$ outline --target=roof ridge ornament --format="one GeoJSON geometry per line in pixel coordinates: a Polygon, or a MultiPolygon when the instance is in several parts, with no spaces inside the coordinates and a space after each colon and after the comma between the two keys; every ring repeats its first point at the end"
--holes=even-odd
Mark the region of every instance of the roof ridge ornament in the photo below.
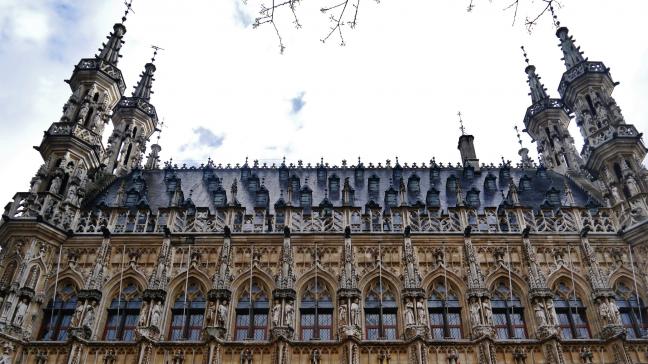
{"type": "Polygon", "coordinates": [[[462,114],[461,111],[458,111],[457,115],[459,118],[460,129],[462,136],[465,135],[466,135],[465,128],[462,118],[462,114]]]}

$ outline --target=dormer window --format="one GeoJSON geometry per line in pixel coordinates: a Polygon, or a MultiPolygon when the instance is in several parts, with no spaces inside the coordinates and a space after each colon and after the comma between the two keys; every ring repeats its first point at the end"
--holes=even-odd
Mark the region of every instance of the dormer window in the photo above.
{"type": "Polygon", "coordinates": [[[127,193],[125,204],[125,205],[130,207],[136,205],[138,201],[139,195],[135,190],[132,190],[127,193]]]}
{"type": "Polygon", "coordinates": [[[295,192],[300,191],[301,187],[300,182],[300,178],[294,175],[290,177],[290,185],[293,191],[295,192]]]}
{"type": "Polygon", "coordinates": [[[490,174],[488,175],[487,175],[484,182],[484,186],[485,190],[489,192],[496,191],[497,189],[496,178],[494,175],[490,174]]]}
{"type": "Polygon", "coordinates": [[[250,177],[251,173],[250,167],[249,169],[246,164],[245,166],[241,168],[241,181],[245,181],[250,177]]]}
{"type": "Polygon", "coordinates": [[[220,188],[215,191],[214,196],[213,198],[215,207],[219,208],[221,207],[225,207],[227,203],[227,199],[226,192],[224,189],[220,188]]]}
{"type": "Polygon", "coordinates": [[[427,192],[426,201],[427,208],[428,207],[439,207],[440,205],[439,191],[433,188],[427,192]]]}
{"type": "Polygon", "coordinates": [[[259,179],[256,175],[252,175],[248,180],[248,190],[252,192],[257,192],[260,186],[259,179]]]}
{"type": "Polygon", "coordinates": [[[304,208],[308,208],[312,207],[312,193],[309,189],[305,189],[301,191],[300,198],[300,207],[304,208]]]}
{"type": "Polygon", "coordinates": [[[400,182],[402,178],[403,169],[402,168],[400,165],[396,165],[393,170],[392,175],[393,180],[396,185],[400,184],[400,182]]]}
{"type": "Polygon", "coordinates": [[[211,191],[215,191],[220,185],[220,182],[218,178],[213,176],[207,180],[207,190],[211,192],[211,191]]]}
{"type": "Polygon", "coordinates": [[[256,197],[255,203],[255,207],[260,208],[267,208],[267,207],[269,203],[269,196],[267,190],[263,189],[261,191],[257,192],[256,197]]]}
{"type": "Polygon", "coordinates": [[[508,167],[504,167],[500,169],[500,180],[503,181],[508,181],[510,178],[510,170],[508,167]]]}
{"type": "Polygon", "coordinates": [[[317,179],[318,183],[323,183],[326,181],[327,177],[327,169],[323,166],[319,165],[321,166],[317,168],[317,179]]]}
{"type": "Polygon", "coordinates": [[[541,165],[542,166],[538,167],[536,174],[539,178],[547,178],[547,174],[546,169],[545,167],[541,165]]]}
{"type": "Polygon", "coordinates": [[[468,205],[474,208],[478,207],[480,204],[480,200],[479,195],[480,191],[474,188],[473,188],[467,192],[466,197],[466,201],[468,205]]]}
{"type": "Polygon", "coordinates": [[[413,175],[409,177],[408,182],[407,188],[409,192],[410,193],[415,194],[419,194],[420,192],[420,179],[417,175],[413,175]]]}
{"type": "Polygon", "coordinates": [[[466,179],[470,180],[474,178],[474,173],[475,175],[474,168],[471,166],[466,166],[464,169],[463,173],[466,179]]]}
{"type": "Polygon", "coordinates": [[[457,178],[453,175],[452,175],[447,179],[446,183],[446,187],[449,192],[456,192],[457,188],[457,178]]]}
{"type": "Polygon", "coordinates": [[[357,167],[354,172],[355,183],[358,184],[362,183],[364,179],[364,168],[362,167],[357,167]]]}
{"type": "Polygon", "coordinates": [[[368,180],[368,188],[369,198],[374,201],[378,199],[380,179],[375,175],[372,175],[368,180]]]}
{"type": "Polygon", "coordinates": [[[430,180],[433,181],[437,181],[440,177],[440,169],[437,167],[435,167],[430,169],[430,180]]]}
{"type": "Polygon", "coordinates": [[[385,202],[386,206],[392,207],[392,208],[397,206],[397,191],[392,188],[388,189],[390,190],[385,191],[385,202]]]}
{"type": "Polygon", "coordinates": [[[287,181],[289,177],[289,171],[287,167],[284,166],[286,165],[282,165],[279,169],[279,178],[281,182],[287,181]]]}
{"type": "Polygon", "coordinates": [[[166,191],[172,193],[175,191],[178,184],[178,180],[175,178],[171,178],[166,180],[166,191]]]}
{"type": "Polygon", "coordinates": [[[560,206],[561,204],[560,191],[552,187],[551,189],[547,191],[546,195],[548,203],[553,206],[560,206]]]}
{"type": "Polygon", "coordinates": [[[329,178],[329,183],[328,188],[330,193],[335,193],[339,192],[340,188],[340,178],[335,175],[334,175],[329,178]]]}
{"type": "Polygon", "coordinates": [[[519,191],[525,191],[530,190],[532,189],[531,184],[531,180],[527,175],[523,175],[520,179],[519,186],[519,191]]]}

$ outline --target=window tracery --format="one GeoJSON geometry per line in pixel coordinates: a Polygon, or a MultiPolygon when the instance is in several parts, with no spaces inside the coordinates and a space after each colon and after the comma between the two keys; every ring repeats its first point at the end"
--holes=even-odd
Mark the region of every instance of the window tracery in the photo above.
{"type": "Polygon", "coordinates": [[[575,293],[572,287],[562,280],[557,285],[554,291],[555,295],[554,300],[554,307],[557,315],[562,337],[565,339],[586,339],[591,337],[587,317],[585,311],[585,307],[581,299],[575,293]]]}
{"type": "Polygon", "coordinates": [[[171,312],[171,324],[169,336],[171,340],[186,340],[195,341],[200,340],[203,327],[204,316],[206,305],[204,294],[198,283],[190,281],[187,288],[186,293],[182,290],[176,297],[171,312]]]}
{"type": "Polygon", "coordinates": [[[380,279],[376,279],[370,283],[366,296],[364,312],[365,312],[365,326],[366,338],[369,340],[395,340],[397,337],[397,317],[398,307],[394,292],[392,288],[380,279]]]}
{"type": "Polygon", "coordinates": [[[269,301],[267,292],[258,281],[253,280],[251,285],[246,287],[240,294],[236,308],[235,333],[235,340],[240,341],[248,339],[259,340],[264,340],[267,338],[269,309],[269,301]]]}
{"type": "Polygon", "coordinates": [[[621,316],[621,320],[626,330],[626,334],[628,338],[638,338],[643,337],[646,335],[648,327],[648,313],[642,299],[637,300],[637,293],[624,281],[619,281],[615,287],[615,299],[621,316]]]}
{"type": "Polygon", "coordinates": [[[462,337],[461,322],[461,304],[456,293],[451,289],[447,289],[443,282],[436,282],[433,287],[428,299],[428,309],[430,321],[430,330],[431,334],[434,339],[459,339],[462,337]]]}
{"type": "Polygon", "coordinates": [[[492,298],[492,311],[495,330],[499,339],[524,339],[527,337],[524,317],[524,308],[519,297],[515,292],[510,290],[510,287],[502,280],[496,283],[492,298]]]}
{"type": "Polygon", "coordinates": [[[111,301],[110,305],[107,310],[107,317],[104,332],[104,339],[110,341],[133,341],[135,338],[135,330],[138,320],[142,303],[141,292],[139,288],[132,282],[128,282],[122,290],[121,295],[118,293],[111,301]]]}
{"type": "Polygon", "coordinates": [[[65,341],[68,336],[68,331],[77,303],[77,290],[75,285],[70,282],[65,282],[58,287],[54,298],[52,298],[44,309],[43,316],[39,338],[46,341],[65,341]]]}
{"type": "Polygon", "coordinates": [[[330,340],[334,337],[332,336],[333,316],[333,305],[332,296],[327,286],[319,280],[312,279],[307,284],[301,299],[300,316],[300,328],[302,340],[311,340],[315,339],[324,340],[330,340]]]}

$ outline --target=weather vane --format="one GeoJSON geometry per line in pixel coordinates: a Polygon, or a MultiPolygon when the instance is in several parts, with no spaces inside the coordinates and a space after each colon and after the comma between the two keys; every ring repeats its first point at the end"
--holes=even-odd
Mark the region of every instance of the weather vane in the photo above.
{"type": "Polygon", "coordinates": [[[161,134],[163,128],[166,128],[166,124],[164,120],[164,118],[158,125],[158,127],[154,130],[158,132],[157,138],[157,142],[155,143],[159,144],[159,142],[161,134]]]}
{"type": "Polygon", "coordinates": [[[462,135],[466,135],[465,133],[465,129],[462,118],[462,113],[459,111],[457,114],[459,118],[460,128],[462,135]]]}
{"type": "Polygon", "coordinates": [[[128,1],[124,1],[125,6],[126,4],[126,9],[122,18],[122,23],[121,21],[122,25],[127,19],[128,14],[132,12],[133,13],[135,13],[133,9],[132,8],[132,0],[128,1]]]}

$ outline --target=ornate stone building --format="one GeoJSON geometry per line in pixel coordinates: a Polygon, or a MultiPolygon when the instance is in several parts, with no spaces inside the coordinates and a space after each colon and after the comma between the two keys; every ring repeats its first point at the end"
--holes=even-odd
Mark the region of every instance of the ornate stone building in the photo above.
{"type": "Polygon", "coordinates": [[[29,192],[19,192],[5,208],[0,227],[0,363],[244,363],[379,364],[396,363],[556,363],[647,363],[648,293],[648,173],[642,164],[647,151],[636,128],[625,121],[612,95],[615,85],[605,64],[584,58],[565,27],[557,29],[566,69],[559,86],[560,98],[549,98],[532,64],[526,68],[532,101],[523,120],[527,131],[536,142],[541,160],[537,166],[522,147],[520,163],[480,164],[470,134],[459,137],[461,164],[405,164],[398,161],[374,164],[267,164],[224,165],[211,161],[196,167],[159,165],[160,145],[152,144],[146,161],[142,159],[158,121],[150,98],[155,65],[148,62],[131,97],[124,96],[125,83],[117,67],[126,27],[117,23],[97,56],[80,60],[68,82],[72,92],[60,119],[48,128],[38,149],[44,162],[32,180],[29,192]],[[567,127],[574,116],[586,142],[579,154],[567,127]],[[104,126],[110,122],[115,126],[106,146],[102,143],[104,126]]]}

